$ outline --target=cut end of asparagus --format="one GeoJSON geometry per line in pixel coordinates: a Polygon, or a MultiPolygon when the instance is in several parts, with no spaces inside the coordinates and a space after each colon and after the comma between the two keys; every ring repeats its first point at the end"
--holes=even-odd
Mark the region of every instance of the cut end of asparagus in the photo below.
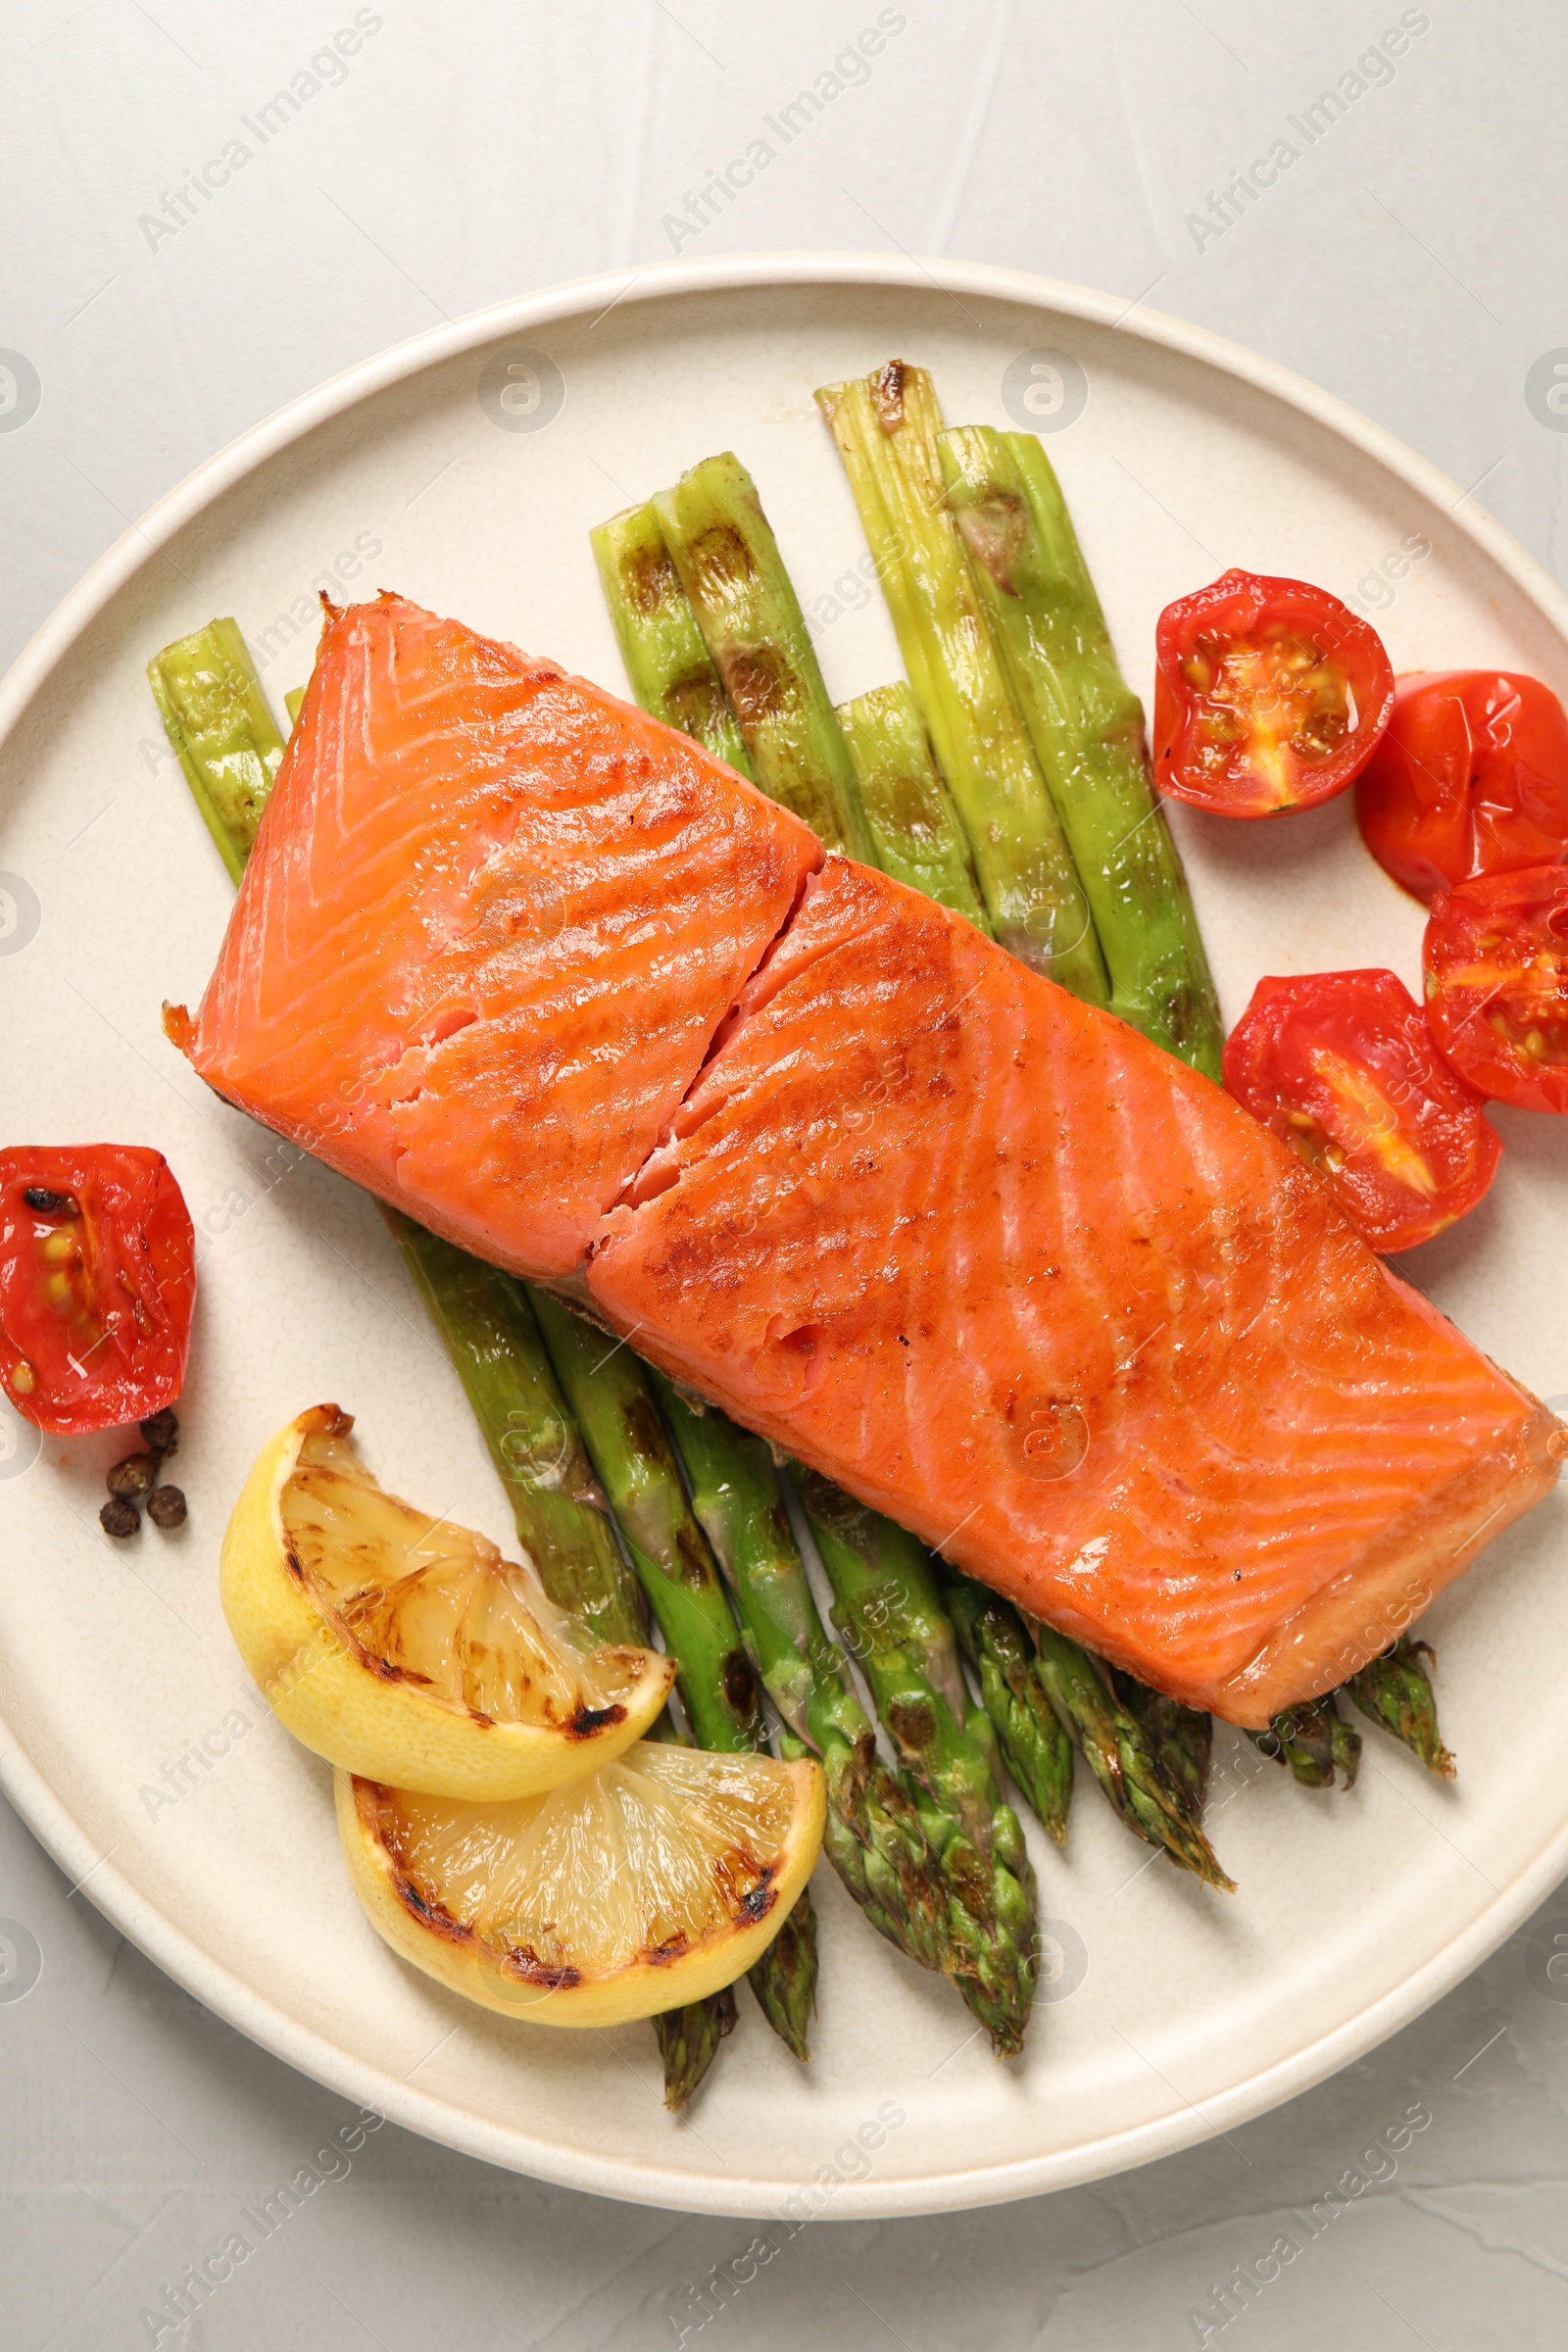
{"type": "Polygon", "coordinates": [[[243,636],[232,618],[218,618],[162,650],[148,664],[147,675],[168,738],[178,759],[192,796],[234,882],[239,882],[285,750],[243,636]]]}
{"type": "Polygon", "coordinates": [[[684,733],[750,780],[753,772],[743,739],[652,504],[624,511],[589,534],[606,600],[634,699],[650,714],[684,733]]]}

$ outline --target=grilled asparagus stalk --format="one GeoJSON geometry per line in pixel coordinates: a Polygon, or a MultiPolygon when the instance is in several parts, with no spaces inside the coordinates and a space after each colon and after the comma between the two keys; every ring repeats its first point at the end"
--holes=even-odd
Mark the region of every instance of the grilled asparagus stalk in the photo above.
{"type": "Polygon", "coordinates": [[[1073,1744],[1047,1696],[1026,1629],[1011,1605],[974,1581],[955,1573],[947,1585],[947,1599],[961,1648],[976,1677],[1006,1769],[1057,1845],[1064,1844],[1073,1781],[1073,1744]]]}
{"type": "Polygon", "coordinates": [[[731,453],[708,459],[652,501],[664,541],[745,740],[757,782],[810,826],[824,845],[874,866],[877,860],[844,742],[799,605],[750,474],[731,453]]]}
{"type": "Polygon", "coordinates": [[[1248,1734],[1263,1753],[1288,1766],[1298,1785],[1315,1788],[1335,1786],[1337,1772],[1342,1774],[1347,1790],[1353,1786],[1358,1770],[1362,1742],[1359,1734],[1341,1716],[1335,1691],[1278,1714],[1268,1729],[1248,1734]]]}
{"type": "Polygon", "coordinates": [[[881,864],[896,878],[961,914],[989,937],[992,928],[980,898],[969,848],[934,756],[912,693],[902,680],[839,706],[837,715],[848,746],[864,811],[881,864]]]}
{"type": "Polygon", "coordinates": [[[285,748],[240,631],[232,618],[218,618],[160,652],[148,664],[148,677],[169,740],[177,757],[191,794],[234,882],[238,884],[285,748]]]}
{"type": "Polygon", "coordinates": [[[1233,1892],[1235,1887],[1218,1863],[1183,1788],[1166,1770],[1143,1722],[1112,1692],[1104,1672],[1087,1650],[1044,1624],[1031,1620],[1040,1675],[1054,1709],[1117,1814],[1135,1833],[1214,1887],[1233,1892]]]}
{"type": "Polygon", "coordinates": [[[948,430],[937,440],[942,474],[974,578],[1034,749],[1061,817],[1110,976],[1110,1008],[1152,1040],[1219,1081],[1223,1038],[1216,998],[1186,879],[1152,781],[1141,704],[1120,676],[1101,608],[1054,470],[1038,438],[975,426],[948,430]]]}
{"type": "Polygon", "coordinates": [[[877,569],[910,685],[972,849],[981,893],[999,942],[1093,1004],[1105,1004],[1109,988],[1090,910],[1060,821],[1003,667],[946,495],[936,445],[942,421],[929,375],[894,361],[873,376],[825,387],[815,394],[839,448],[877,569]]]}
{"type": "MultiPolygon", "coordinates": [[[[758,1680],[706,1537],[691,1509],[644,1367],[637,1358],[548,1292],[531,1290],[531,1301],[558,1378],[621,1531],[650,1607],[679,1667],[677,1688],[699,1745],[720,1752],[756,1751],[766,1745],[758,1680]]],[[[818,1969],[809,1893],[803,1894],[788,1927],[748,1977],[768,2019],[795,2054],[804,2060],[818,1969]]]]}
{"type": "Polygon", "coordinates": [[[635,701],[650,714],[688,735],[749,779],[754,775],[746,746],[689,599],[672,561],[657,513],[651,504],[626,511],[589,533],[612,621],[635,701]]]}
{"type": "Polygon", "coordinates": [[[847,1888],[880,1932],[922,1966],[941,1969],[947,1964],[946,1902],[939,1865],[912,1801],[876,1754],[874,1734],[857,1697],[843,1653],[822,1627],[766,1443],[737,1428],[713,1407],[702,1411],[657,1373],[654,1380],[692,1491],[692,1501],[730,1586],[753,1658],[797,1752],[813,1751],[823,1762],[828,1791],[827,1851],[847,1888]]]}
{"type": "Polygon", "coordinates": [[[1002,2056],[1017,2054],[1022,2042],[1034,1989],[1034,1880],[1018,1820],[1002,1798],[995,1774],[996,1749],[989,1719],[968,1697],[955,1640],[925,1549],[911,1535],[855,1501],[813,1471],[799,1471],[796,1484],[835,1597],[834,1622],[863,1673],[941,1863],[946,1884],[952,1955],[948,1971],[1002,2056]]]}
{"type": "Polygon", "coordinates": [[[1454,1760],[1439,1736],[1436,1701],[1425,1660],[1434,1654],[1429,1644],[1404,1635],[1384,1654],[1370,1661],[1344,1687],[1358,1709],[1406,1744],[1437,1779],[1452,1779],[1455,1772],[1454,1760]]]}

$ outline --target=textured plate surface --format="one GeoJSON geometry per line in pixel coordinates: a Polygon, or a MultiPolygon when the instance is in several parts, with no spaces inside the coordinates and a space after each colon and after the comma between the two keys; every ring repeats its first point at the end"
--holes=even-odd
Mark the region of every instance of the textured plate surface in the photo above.
{"type": "MultiPolygon", "coordinates": [[[[113,1547],[94,1523],[112,1441],[44,1445],[0,1419],[0,1785],[75,1882],[151,1956],[228,2021],[322,2082],[474,2155],[591,2191],[704,2211],[864,2217],[993,2202],[1116,2171],[1220,2132],[1307,2086],[1413,2017],[1495,1946],[1568,1869],[1568,1603],[1560,1497],[1512,1530],[1430,1615],[1458,1787],[1441,1790],[1371,1727],[1357,1790],[1315,1799],[1222,1732],[1213,1836],[1243,1892],[1222,1902],[1145,1855],[1084,1788],[1065,1858],[1036,1841],[1052,1984],[1021,2066],[995,2067],[955,1997],[873,1937],[821,1871],[823,1975],[811,2068],[799,2070],[750,2008],[687,2123],[664,2117],[648,2029],[583,2036],[514,2026],[465,2007],[393,1960],[363,1921],[339,1863],[327,1772],[273,1725],[229,1643],[217,1601],[215,1553],[228,1506],[262,1440],[304,1404],[331,1397],[357,1413],[366,1453],[389,1485],[509,1540],[502,1498],[456,1384],[369,1201],[208,1097],[161,1037],[160,1003],[200,994],[231,893],[160,735],[142,673],[148,654],[217,612],[239,618],[275,704],[309,672],[318,586],[341,601],[384,585],[620,686],[585,537],[589,525],[716,448],[735,447],[756,473],[838,698],[897,674],[893,641],[812,386],[898,354],[932,367],[950,417],[1044,425],[1130,675],[1148,702],[1153,620],[1163,604],[1234,564],[1316,579],[1374,611],[1397,668],[1498,662],[1568,687],[1568,604],[1515,544],[1421,461],[1321,393],[1196,329],[1011,272],[810,255],[649,273],[558,291],[399,348],[282,413],[192,476],[84,580],[0,688],[0,972],[6,1139],[145,1141],[169,1152],[201,1231],[202,1298],[179,1467],[193,1509],[183,1535],[113,1547]]],[[[1422,916],[1370,863],[1345,802],[1277,827],[1176,817],[1230,1021],[1259,974],[1386,961],[1415,983],[1422,916]]],[[[1546,1397],[1568,1389],[1560,1310],[1565,1161],[1553,1122],[1504,1112],[1505,1165],[1489,1201],[1407,1268],[1480,1344],[1546,1397]]]]}

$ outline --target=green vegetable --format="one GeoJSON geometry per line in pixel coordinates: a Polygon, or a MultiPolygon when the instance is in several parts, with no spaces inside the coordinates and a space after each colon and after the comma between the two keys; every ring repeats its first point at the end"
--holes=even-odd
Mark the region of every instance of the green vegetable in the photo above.
{"type": "MultiPolygon", "coordinates": [[[[716,1752],[758,1752],[767,1747],[756,1674],[706,1536],[690,1507],[645,1368],[632,1352],[544,1290],[528,1293],[553,1363],[668,1650],[678,1661],[677,1689],[699,1746],[716,1752]]],[[[800,1897],[787,1932],[781,1934],[748,1975],[765,2015],[798,2058],[808,2057],[806,2033],[814,1999],[817,1962],[809,1893],[800,1897]]]]}
{"type": "Polygon", "coordinates": [[[745,745],[689,599],[677,573],[652,504],[623,512],[589,534],[612,624],[635,702],[651,715],[688,735],[749,779],[754,775],[745,745]]]}
{"type": "Polygon", "coordinates": [[[1437,1779],[1452,1779],[1456,1770],[1453,1759],[1439,1736],[1436,1701],[1425,1660],[1434,1655],[1429,1644],[1402,1635],[1390,1650],[1370,1661],[1344,1687],[1354,1703],[1369,1718],[1406,1744],[1437,1779]]]}
{"type": "Polygon", "coordinates": [[[1131,1714],[1140,1721],[1156,1757],[1196,1820],[1200,1819],[1206,1795],[1212,1747],[1213,1718],[1149,1687],[1120,1670],[1111,1671],[1112,1691],[1131,1714]]]}
{"type": "Polygon", "coordinates": [[[1185,1788],[1168,1774],[1143,1722],[1114,1694],[1099,1662],[1080,1646],[1043,1623],[1031,1620],[1040,1676],[1052,1704],[1117,1814],[1135,1833],[1213,1887],[1234,1892],[1234,1886],[1217,1862],[1185,1788]]]}
{"type": "Polygon", "coordinates": [[[883,868],[906,884],[956,911],[990,937],[991,925],[980,898],[967,842],[939,770],[911,690],[903,680],[839,706],[837,715],[850,752],[861,802],[883,868]]]}
{"type": "Polygon", "coordinates": [[[875,852],[857,792],[853,769],[798,602],[751,477],[736,458],[727,453],[705,461],[653,501],[665,543],[744,737],[757,782],[809,826],[826,847],[875,865],[875,852]]]}
{"type": "Polygon", "coordinates": [[[913,1536],[859,1504],[813,1471],[796,1472],[798,1489],[835,1597],[834,1622],[865,1677],[944,1874],[952,1952],[946,1969],[1002,2056],[1020,2050],[1034,1990],[1034,1880],[1019,1823],[999,1792],[995,1769],[996,1748],[988,1716],[968,1698],[952,1625],[945,1614],[926,1551],[913,1536]]]}
{"type": "Polygon", "coordinates": [[[961,1648],[976,1676],[1005,1767],[1057,1845],[1064,1844],[1073,1779],[1073,1744],[1045,1693],[1026,1628],[1010,1604],[978,1583],[955,1573],[948,1584],[947,1598],[961,1648]]]}
{"type": "Polygon", "coordinates": [[[1055,801],[1089,903],[1111,983],[1110,1008],[1152,1040],[1219,1081],[1223,1037],[1215,993],[1181,862],[1152,782],[1141,704],[1121,677],[1100,605],[1054,470],[1038,439],[978,426],[949,429],[937,443],[948,497],[1035,753],[1055,801]]]}
{"type": "Polygon", "coordinates": [[[285,749],[238,626],[231,618],[219,618],[164,649],[148,665],[148,678],[170,741],[178,758],[192,796],[232,878],[237,885],[285,749]]]}
{"type": "Polygon", "coordinates": [[[946,1904],[940,1870],[913,1803],[876,1754],[874,1734],[856,1695],[844,1656],[821,1625],[767,1445],[737,1428],[713,1407],[699,1412],[672,1384],[653,1375],[691,1490],[693,1505],[728,1580],[753,1660],[785,1727],[785,1752],[812,1752],[821,1759],[827,1784],[826,1850],[839,1875],[873,1926],[923,1967],[943,1968],[947,1960],[946,1904]]]}
{"type": "Polygon", "coordinates": [[[1248,1734],[1262,1752],[1282,1764],[1288,1763],[1295,1779],[1302,1786],[1315,1788],[1335,1786],[1336,1772],[1342,1773],[1347,1790],[1353,1786],[1358,1770],[1362,1742],[1360,1737],[1339,1712],[1336,1692],[1332,1692],[1278,1714],[1268,1729],[1248,1734]]]}
{"type": "Polygon", "coordinates": [[[936,444],[942,421],[929,375],[894,361],[873,376],[825,387],[815,394],[840,450],[895,628],[907,677],[971,846],[980,888],[998,942],[1093,1004],[1107,1003],[1108,984],[1087,901],[1055,808],[1011,692],[944,489],[936,444]]]}
{"type": "Polygon", "coordinates": [[[448,1349],[511,1503],[519,1542],[538,1569],[548,1596],[569,1617],[575,1636],[585,1646],[648,1642],[648,1617],[640,1586],[621,1558],[599,1483],[556,1375],[529,1299],[517,1282],[393,1211],[386,1215],[411,1274],[448,1349]]]}

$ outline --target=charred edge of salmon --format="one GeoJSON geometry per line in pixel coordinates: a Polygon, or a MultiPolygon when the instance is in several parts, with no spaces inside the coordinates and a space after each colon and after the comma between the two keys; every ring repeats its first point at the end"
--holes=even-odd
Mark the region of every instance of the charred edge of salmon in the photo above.
{"type": "Polygon", "coordinates": [[[1264,1729],[1279,1711],[1337,1688],[1390,1645],[1446,1586],[1463,1574],[1484,1547],[1552,1489],[1568,1446],[1568,1430],[1545,1407],[1532,1400],[1533,1409],[1507,1444],[1424,1498],[1360,1558],[1303,1604],[1238,1674],[1193,1701],[1247,1729],[1264,1729]]]}

